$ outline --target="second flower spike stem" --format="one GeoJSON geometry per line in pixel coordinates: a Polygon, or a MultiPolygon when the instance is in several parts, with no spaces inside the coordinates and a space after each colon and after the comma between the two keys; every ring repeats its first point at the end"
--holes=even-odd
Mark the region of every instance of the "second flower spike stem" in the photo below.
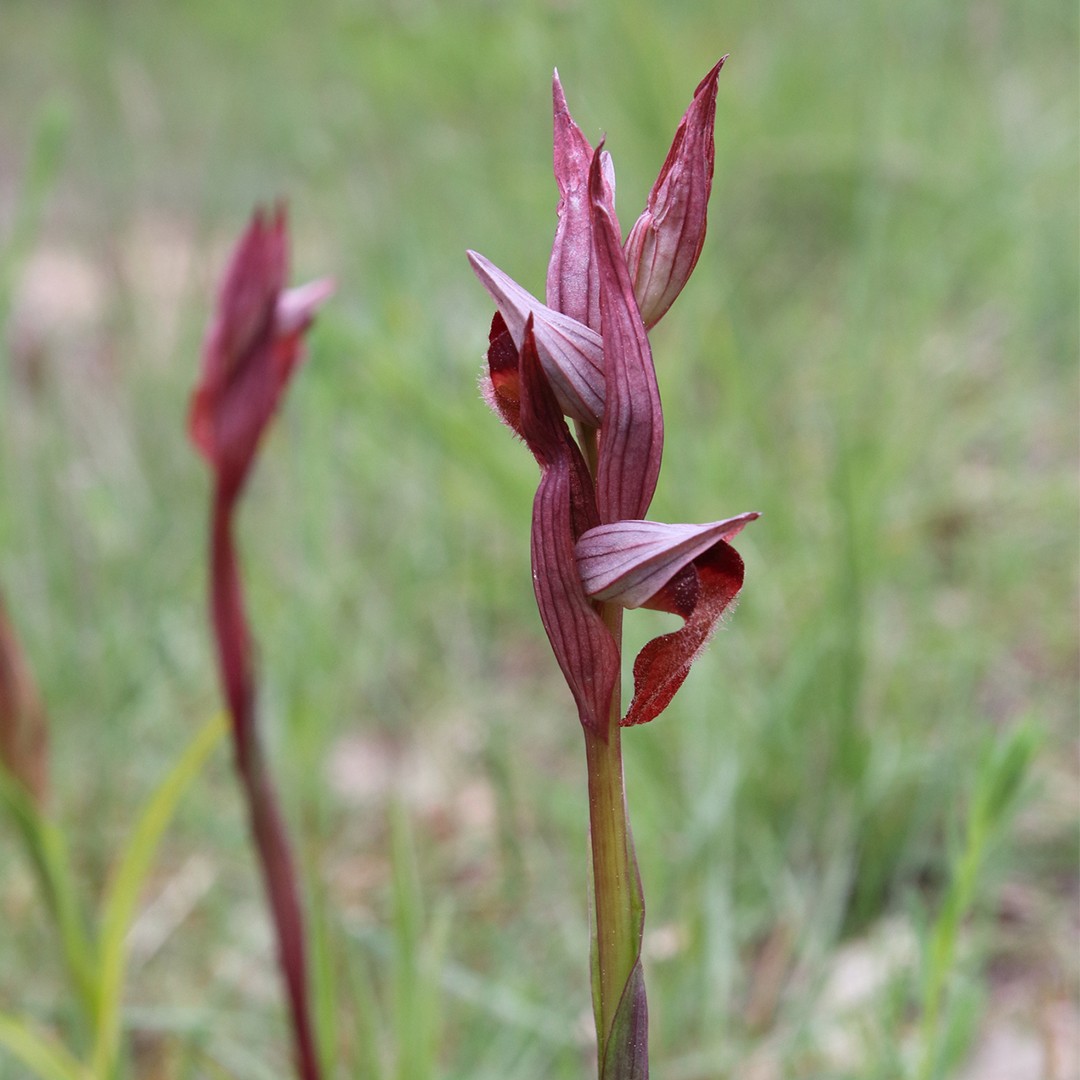
{"type": "Polygon", "coordinates": [[[260,746],[255,719],[255,693],[251,667],[251,645],[232,533],[232,503],[218,492],[214,502],[211,549],[211,602],[223,679],[232,720],[236,772],[245,796],[252,835],[277,942],[279,968],[283,978],[292,1026],[296,1071],[300,1080],[320,1080],[321,1074],[309,1006],[305,936],[298,878],[277,796],[260,746]]]}
{"type": "Polygon", "coordinates": [[[262,438],[303,355],[303,337],[319,306],[334,290],[331,282],[323,279],[295,289],[286,289],[288,246],[284,208],[257,212],[237,245],[218,292],[218,302],[204,342],[200,375],[189,411],[189,435],[214,472],[210,557],[210,609],[222,682],[232,726],[236,772],[247,803],[251,831],[264,882],[293,1031],[295,1068],[299,1080],[319,1080],[320,1069],[310,1005],[300,883],[290,849],[286,825],[260,744],[256,713],[253,641],[248,623],[233,530],[239,498],[250,474],[262,438]]]}

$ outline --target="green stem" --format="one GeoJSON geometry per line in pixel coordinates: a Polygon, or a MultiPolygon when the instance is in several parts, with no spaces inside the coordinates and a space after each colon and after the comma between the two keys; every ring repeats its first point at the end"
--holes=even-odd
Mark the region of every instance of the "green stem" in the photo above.
{"type": "Polygon", "coordinates": [[[607,739],[587,729],[585,735],[588,775],[593,894],[593,986],[599,1060],[603,1062],[616,1013],[639,957],[643,924],[643,899],[625,800],[620,734],[617,721],[607,739]]]}
{"type": "Polygon", "coordinates": [[[598,442],[597,437],[598,429],[590,426],[576,419],[574,423],[576,436],[592,477],[595,482],[598,466],[598,442]]]}
{"type": "MultiPolygon", "coordinates": [[[[626,802],[621,746],[621,689],[617,678],[605,730],[584,729],[588,778],[590,827],[592,926],[592,982],[600,1080],[619,1080],[604,1071],[607,1062],[620,1077],[624,1072],[623,1062],[643,1059],[645,1052],[643,1028],[633,1036],[643,1041],[637,1048],[608,1045],[614,1035],[617,1040],[631,1038],[631,1026],[625,1022],[635,1003],[625,999],[634,994],[633,976],[640,960],[644,915],[643,897],[626,802]],[[617,1031],[615,1023],[623,1007],[617,1031]]],[[[579,443],[594,478],[598,459],[596,428],[577,425],[579,443]]],[[[622,608],[614,604],[600,604],[598,610],[617,644],[621,660],[622,638],[622,608]]],[[[644,1005],[644,986],[638,988],[644,1005]]]]}

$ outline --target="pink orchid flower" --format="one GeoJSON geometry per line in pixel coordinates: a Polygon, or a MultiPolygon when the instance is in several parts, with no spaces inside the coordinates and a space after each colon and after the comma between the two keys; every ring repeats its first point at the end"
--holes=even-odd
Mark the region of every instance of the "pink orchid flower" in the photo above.
{"type": "Polygon", "coordinates": [[[634,663],[634,696],[622,723],[624,727],[649,722],[665,709],[685,679],[694,660],[709,639],[720,617],[742,589],[744,570],[741,558],[727,542],[759,514],[751,512],[708,525],[669,525],[644,520],[623,521],[590,529],[580,536],[575,548],[579,570],[586,594],[595,601],[612,602],[629,609],[645,607],[681,616],[686,621],[681,629],[654,639],[643,648],[634,663]]]}
{"type": "Polygon", "coordinates": [[[593,426],[598,426],[603,411],[604,379],[602,364],[602,346],[599,333],[573,318],[540,302],[482,255],[469,251],[468,258],[477,276],[489,293],[518,350],[522,348],[525,325],[531,318],[537,354],[564,414],[593,426]]]}

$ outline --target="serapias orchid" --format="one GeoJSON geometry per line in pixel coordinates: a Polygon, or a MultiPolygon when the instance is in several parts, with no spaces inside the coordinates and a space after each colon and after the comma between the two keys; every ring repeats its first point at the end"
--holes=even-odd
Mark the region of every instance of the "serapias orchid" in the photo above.
{"type": "Polygon", "coordinates": [[[586,740],[593,872],[593,993],[600,1080],[647,1079],[647,1008],[640,956],[644,906],[625,807],[620,746],[620,727],[648,722],[666,709],[722,615],[742,589],[744,563],[729,542],[758,513],[750,512],[702,525],[667,525],[645,520],[660,473],[664,424],[648,331],[665,313],[688,280],[702,248],[714,163],[713,130],[720,60],[699,84],[642,213],[624,244],[614,206],[615,180],[612,162],[602,144],[594,149],[571,117],[557,74],[554,79],[554,168],[559,191],[558,224],[548,267],[544,304],[484,257],[469,251],[471,266],[495,303],[482,386],[491,408],[523,439],[541,467],[541,478],[533,504],[532,561],[536,599],[552,649],[576,703],[586,740]],[[624,715],[620,703],[622,610],[651,607],[682,616],[684,626],[646,644],[634,664],[634,695],[624,715]]]}
{"type": "Polygon", "coordinates": [[[333,291],[333,283],[324,279],[295,289],[285,289],[288,253],[285,212],[280,206],[271,214],[257,211],[235,250],[218,292],[216,311],[204,341],[201,376],[193,396],[189,417],[189,435],[214,472],[210,562],[210,603],[221,677],[230,714],[237,773],[246,798],[252,831],[277,938],[278,954],[292,1021],[296,1067],[301,1080],[317,1080],[321,1076],[309,1003],[305,938],[297,877],[284,822],[258,738],[255,703],[254,658],[232,528],[235,507],[255,458],[258,445],[303,354],[303,337],[320,305],[333,291]]]}

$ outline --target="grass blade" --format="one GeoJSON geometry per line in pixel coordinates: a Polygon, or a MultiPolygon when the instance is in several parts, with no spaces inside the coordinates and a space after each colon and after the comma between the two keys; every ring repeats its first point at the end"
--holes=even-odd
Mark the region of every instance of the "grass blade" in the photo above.
{"type": "Polygon", "coordinates": [[[44,904],[58,936],[73,993],[88,1029],[96,1027],[98,1008],[94,950],[88,934],[86,921],[78,902],[63,832],[58,825],[43,814],[34,804],[23,787],[0,767],[0,805],[6,809],[22,841],[35,875],[44,904]]]}
{"type": "Polygon", "coordinates": [[[5,1013],[0,1013],[0,1044],[43,1080],[88,1080],[88,1074],[85,1069],[65,1048],[34,1031],[18,1018],[5,1013]]]}
{"type": "Polygon", "coordinates": [[[93,1061],[93,1074],[97,1077],[107,1077],[115,1059],[120,1030],[120,1017],[127,952],[126,936],[144,882],[160,840],[182,796],[203,767],[226,729],[224,714],[218,714],[201,729],[180,758],[157,788],[141,813],[106,893],[102,909],[100,945],[99,1010],[93,1061]]]}

